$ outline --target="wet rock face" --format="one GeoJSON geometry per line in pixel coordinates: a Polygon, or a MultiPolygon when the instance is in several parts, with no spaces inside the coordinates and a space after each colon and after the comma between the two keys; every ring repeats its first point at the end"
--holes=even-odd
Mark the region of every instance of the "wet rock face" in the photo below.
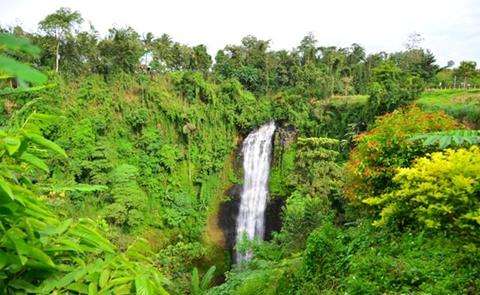
{"type": "MultiPolygon", "coordinates": [[[[287,124],[280,124],[282,125],[278,126],[275,134],[275,138],[274,143],[277,146],[274,148],[281,148],[285,147],[289,145],[295,141],[298,133],[296,129],[293,125],[287,124]]],[[[277,154],[276,156],[281,156],[277,154]]]]}
{"type": "Polygon", "coordinates": [[[218,224],[222,230],[225,238],[226,246],[233,255],[233,248],[235,244],[236,236],[236,222],[239,211],[240,199],[242,188],[242,184],[236,184],[231,187],[227,192],[228,200],[224,202],[220,205],[218,224]]]}
{"type": "Polygon", "coordinates": [[[282,224],[282,220],[281,215],[284,204],[284,200],[280,198],[275,198],[268,201],[265,213],[265,235],[264,239],[268,241],[272,239],[272,233],[280,231],[282,224]]]}

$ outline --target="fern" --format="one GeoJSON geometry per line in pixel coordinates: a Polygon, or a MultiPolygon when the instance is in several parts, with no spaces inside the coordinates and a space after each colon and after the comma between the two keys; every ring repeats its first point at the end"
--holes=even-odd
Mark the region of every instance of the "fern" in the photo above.
{"type": "Polygon", "coordinates": [[[204,275],[202,279],[201,284],[200,286],[202,290],[206,290],[211,287],[215,273],[216,269],[215,265],[209,268],[209,269],[204,275]]]}
{"type": "Polygon", "coordinates": [[[435,132],[415,135],[411,137],[410,141],[421,142],[425,146],[438,146],[441,150],[450,147],[462,147],[480,143],[480,130],[452,130],[450,131],[435,132]]]}
{"type": "Polygon", "coordinates": [[[191,283],[191,290],[190,290],[192,295],[199,295],[206,294],[209,288],[211,287],[214,276],[216,270],[216,266],[211,266],[208,270],[203,276],[201,280],[200,279],[199,273],[197,268],[196,267],[192,270],[191,283]]]}

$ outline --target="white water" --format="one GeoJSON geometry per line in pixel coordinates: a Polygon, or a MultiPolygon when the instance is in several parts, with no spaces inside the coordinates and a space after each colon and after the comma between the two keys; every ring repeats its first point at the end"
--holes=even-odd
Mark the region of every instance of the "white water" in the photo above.
{"type": "MultiPolygon", "coordinates": [[[[242,149],[243,157],[244,180],[237,222],[236,238],[237,244],[245,235],[248,239],[252,240],[256,237],[263,239],[264,235],[264,224],[266,203],[268,194],[268,179],[270,167],[270,162],[272,146],[272,137],[275,130],[275,123],[271,121],[250,133],[244,141],[242,149]]],[[[249,252],[244,254],[237,252],[236,257],[237,262],[250,259],[253,253],[249,252]]]]}

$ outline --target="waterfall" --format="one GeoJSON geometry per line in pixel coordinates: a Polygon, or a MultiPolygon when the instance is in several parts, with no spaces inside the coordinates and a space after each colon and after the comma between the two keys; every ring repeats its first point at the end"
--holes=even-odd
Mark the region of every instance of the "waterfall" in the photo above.
{"type": "MultiPolygon", "coordinates": [[[[272,146],[272,137],[275,130],[275,123],[272,121],[263,125],[259,128],[251,132],[244,141],[242,148],[243,158],[244,180],[239,210],[239,214],[237,218],[236,239],[237,244],[240,242],[245,234],[248,239],[252,240],[256,237],[263,239],[264,235],[264,229],[265,211],[268,192],[268,179],[270,167],[270,162],[272,146]]],[[[237,262],[250,259],[252,255],[251,251],[243,254],[237,250],[236,257],[237,262]]]]}

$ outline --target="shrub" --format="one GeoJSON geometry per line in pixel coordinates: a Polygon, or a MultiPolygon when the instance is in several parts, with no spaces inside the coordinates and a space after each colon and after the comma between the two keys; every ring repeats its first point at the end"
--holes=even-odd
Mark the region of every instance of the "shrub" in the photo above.
{"type": "Polygon", "coordinates": [[[410,103],[419,96],[424,86],[421,78],[412,75],[403,71],[391,62],[384,62],[377,67],[373,69],[373,82],[369,85],[368,90],[369,97],[367,105],[370,113],[374,115],[383,114],[394,110],[399,107],[406,105],[410,103]]]}
{"type": "Polygon", "coordinates": [[[337,195],[342,182],[342,171],[340,167],[335,161],[339,155],[338,149],[339,141],[331,138],[316,138],[318,137],[304,138],[302,137],[297,139],[297,150],[295,167],[296,173],[292,175],[293,180],[298,189],[313,197],[317,196],[331,198],[337,195]]]}
{"type": "Polygon", "coordinates": [[[286,203],[282,211],[282,229],[275,239],[284,245],[288,252],[295,252],[303,247],[310,232],[327,220],[333,214],[329,212],[332,206],[339,207],[339,198],[343,183],[342,168],[335,162],[339,154],[338,149],[338,140],[330,138],[300,137],[286,152],[284,160],[285,175],[280,175],[275,172],[273,182],[270,183],[275,197],[283,197],[288,196],[286,203]],[[281,181],[277,178],[283,177],[281,181]]]}
{"type": "Polygon", "coordinates": [[[326,294],[477,294],[480,286],[479,271],[480,255],[477,247],[473,245],[466,246],[460,243],[459,239],[451,236],[404,233],[388,233],[372,226],[370,222],[360,222],[356,227],[340,228],[327,222],[310,233],[305,250],[301,254],[275,261],[258,260],[258,257],[242,268],[237,268],[227,273],[227,282],[213,289],[209,294],[271,294],[326,294]],[[247,290],[243,293],[238,291],[247,290]]]}
{"type": "Polygon", "coordinates": [[[357,95],[355,96],[334,96],[328,99],[317,101],[313,106],[312,111],[312,115],[316,122],[313,124],[311,132],[317,135],[323,134],[330,137],[347,140],[348,144],[352,142],[353,136],[362,131],[365,131],[367,125],[372,119],[370,115],[366,110],[366,105],[369,97],[365,95],[357,95]]]}
{"type": "Polygon", "coordinates": [[[442,113],[427,113],[414,106],[395,111],[377,119],[371,130],[358,136],[355,140],[357,144],[356,148],[351,152],[347,167],[348,180],[346,187],[346,195],[351,201],[384,193],[392,184],[391,180],[395,173],[397,167],[408,167],[413,159],[435,150],[435,146],[425,146],[411,142],[410,137],[414,134],[457,129],[463,127],[449,116],[442,113]]]}
{"type": "Polygon", "coordinates": [[[147,123],[148,117],[148,110],[145,108],[140,108],[135,110],[134,110],[129,113],[126,114],[126,120],[131,127],[134,132],[139,133],[142,129],[147,123]]]}
{"type": "Polygon", "coordinates": [[[340,233],[341,232],[330,223],[325,223],[323,226],[318,228],[311,233],[308,238],[304,255],[303,268],[303,274],[305,278],[316,281],[315,283],[331,285],[337,280],[338,274],[342,272],[343,266],[339,259],[344,253],[344,247],[340,233]]]}
{"type": "Polygon", "coordinates": [[[374,224],[382,225],[392,222],[409,225],[411,223],[430,229],[453,229],[457,232],[467,231],[478,236],[480,228],[480,201],[478,197],[480,193],[480,150],[476,145],[468,149],[449,150],[433,153],[428,157],[424,157],[417,159],[411,168],[400,168],[393,181],[400,187],[391,192],[377,197],[368,198],[363,201],[370,205],[381,207],[381,219],[377,220],[374,224]]]}
{"type": "Polygon", "coordinates": [[[173,171],[176,165],[178,160],[180,159],[182,155],[181,152],[177,146],[169,144],[164,144],[160,149],[158,153],[158,155],[160,159],[160,163],[169,171],[173,171]]]}
{"type": "Polygon", "coordinates": [[[390,236],[382,234],[378,235],[378,229],[363,226],[353,230],[350,234],[352,239],[347,246],[348,252],[344,253],[340,260],[347,260],[348,264],[343,267],[349,271],[341,280],[340,293],[347,294],[478,294],[480,284],[478,267],[480,260],[478,248],[466,249],[455,238],[443,236],[429,236],[424,234],[414,235],[407,233],[400,235],[396,233],[390,236]]]}
{"type": "Polygon", "coordinates": [[[170,75],[172,78],[175,87],[177,91],[179,91],[186,100],[191,103],[195,102],[199,100],[206,102],[210,102],[215,100],[215,90],[212,85],[205,80],[201,73],[195,72],[186,71],[184,72],[175,72],[170,75]]]}
{"type": "Polygon", "coordinates": [[[282,212],[282,230],[275,236],[276,240],[281,242],[284,248],[290,252],[294,252],[304,247],[305,241],[311,231],[319,226],[329,218],[327,211],[329,210],[330,204],[327,199],[312,197],[308,195],[303,195],[296,190],[288,199],[282,212]]]}
{"type": "Polygon", "coordinates": [[[127,164],[123,164],[112,171],[111,176],[112,188],[111,192],[113,203],[106,207],[106,217],[109,222],[120,226],[131,227],[137,226],[143,222],[142,212],[145,212],[147,208],[147,197],[145,193],[138,184],[137,179],[139,173],[137,167],[127,164]]]}

